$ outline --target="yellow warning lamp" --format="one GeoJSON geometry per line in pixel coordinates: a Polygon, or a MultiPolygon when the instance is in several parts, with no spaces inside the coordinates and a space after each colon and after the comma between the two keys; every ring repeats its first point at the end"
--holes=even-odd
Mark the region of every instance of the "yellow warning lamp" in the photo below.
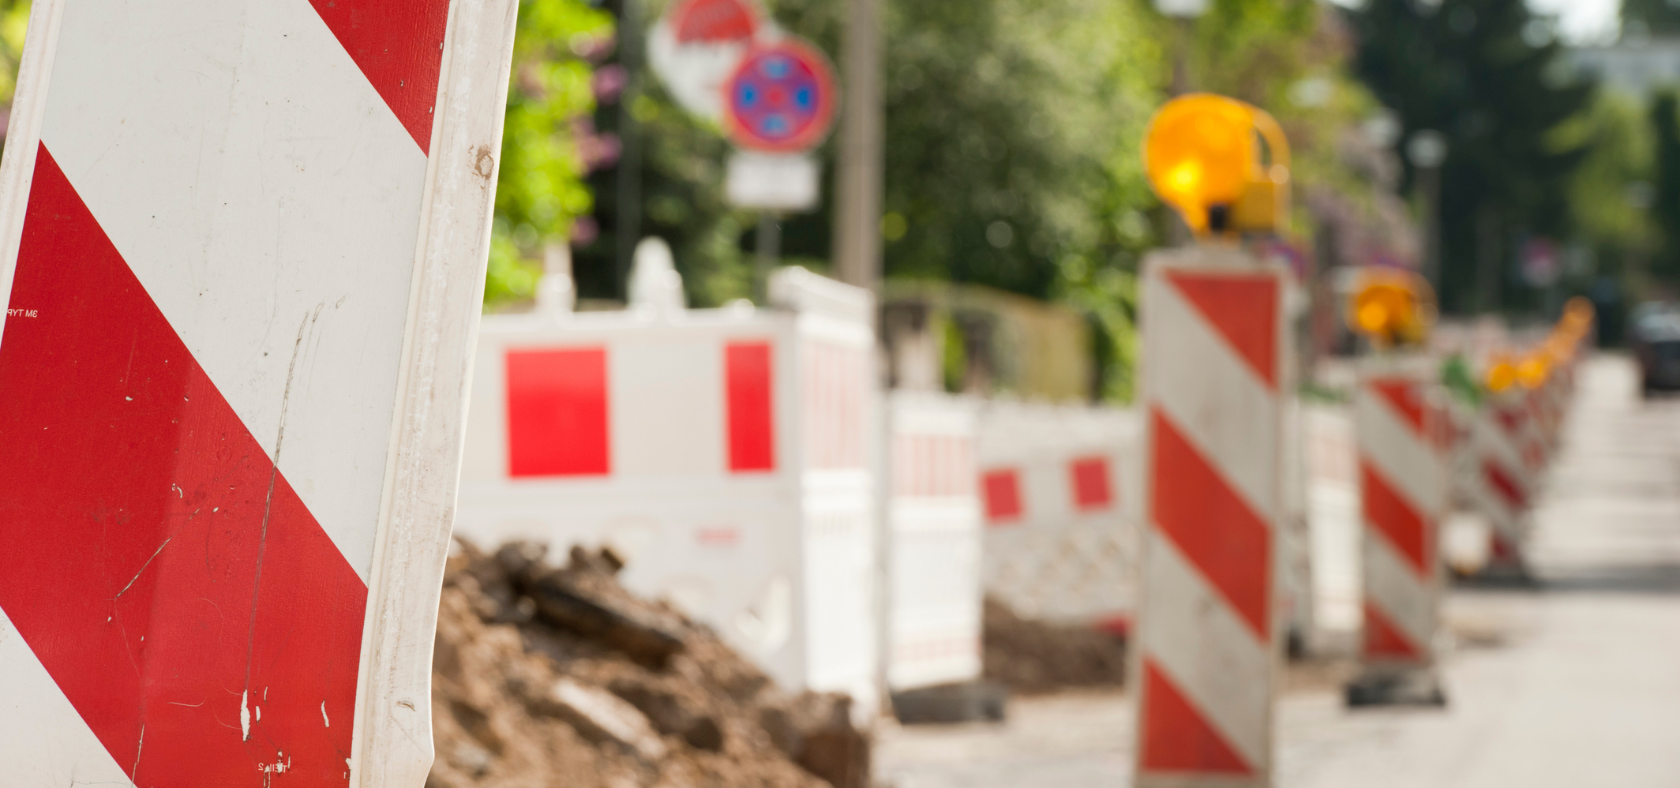
{"type": "Polygon", "coordinates": [[[1531,390],[1539,388],[1546,380],[1549,374],[1551,366],[1550,361],[1544,353],[1533,353],[1523,358],[1515,367],[1517,381],[1523,388],[1531,390]]]}
{"type": "Polygon", "coordinates": [[[1559,364],[1566,363],[1572,358],[1575,344],[1574,338],[1562,333],[1555,333],[1541,345],[1541,354],[1545,356],[1551,364],[1555,366],[1559,364]]]}
{"type": "Polygon", "coordinates": [[[1179,212],[1187,224],[1199,237],[1214,232],[1270,232],[1285,224],[1288,210],[1289,151],[1286,137],[1274,119],[1264,111],[1237,100],[1210,94],[1191,94],[1169,101],[1152,118],[1144,145],[1145,172],[1160,197],[1179,212]],[[1268,166],[1261,161],[1260,139],[1264,139],[1272,163],[1268,166]]]}
{"type": "Polygon", "coordinates": [[[1420,278],[1409,272],[1387,269],[1368,269],[1363,272],[1348,306],[1347,320],[1351,329],[1368,337],[1379,347],[1420,344],[1426,339],[1429,327],[1433,320],[1433,307],[1430,288],[1420,278]]]}
{"type": "Polygon", "coordinates": [[[1564,312],[1564,320],[1583,327],[1590,323],[1595,318],[1595,309],[1590,300],[1581,296],[1577,296],[1570,299],[1566,304],[1564,312]]]}
{"type": "Polygon", "coordinates": [[[1488,390],[1494,393],[1500,393],[1509,389],[1517,383],[1518,374],[1516,365],[1507,356],[1498,356],[1488,371],[1486,382],[1488,390]]]}

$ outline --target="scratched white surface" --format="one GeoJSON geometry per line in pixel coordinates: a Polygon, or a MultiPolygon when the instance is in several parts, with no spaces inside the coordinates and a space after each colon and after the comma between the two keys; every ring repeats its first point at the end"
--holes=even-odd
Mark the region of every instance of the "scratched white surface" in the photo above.
{"type": "Polygon", "coordinates": [[[167,0],[160,2],[66,3],[42,133],[43,142],[181,338],[294,488],[364,582],[368,579],[397,389],[398,369],[418,236],[426,158],[307,0],[167,0]]]}

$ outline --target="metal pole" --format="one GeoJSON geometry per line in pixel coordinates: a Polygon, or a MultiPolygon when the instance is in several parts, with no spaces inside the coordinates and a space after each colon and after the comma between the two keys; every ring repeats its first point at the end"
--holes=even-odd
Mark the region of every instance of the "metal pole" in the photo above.
{"type": "Polygon", "coordinates": [[[771,211],[760,212],[757,231],[757,247],[755,261],[755,279],[754,288],[758,303],[762,305],[768,305],[768,277],[777,265],[780,251],[780,219],[771,211]]]}
{"type": "Polygon", "coordinates": [[[1440,195],[1441,167],[1420,167],[1419,186],[1423,196],[1424,224],[1424,241],[1423,256],[1424,276],[1439,298],[1443,286],[1441,263],[1440,218],[1440,195]]]}
{"type": "Polygon", "coordinates": [[[877,0],[848,0],[848,21],[843,48],[843,90],[846,106],[841,122],[836,191],[836,229],[833,252],[836,273],[841,281],[875,291],[881,274],[882,151],[883,113],[881,90],[881,34],[877,0]]]}
{"type": "Polygon", "coordinates": [[[622,147],[616,175],[616,211],[615,234],[616,279],[628,304],[629,298],[628,280],[636,245],[641,233],[641,179],[639,129],[631,108],[635,98],[639,93],[639,59],[642,30],[638,5],[641,0],[621,0],[618,40],[620,63],[626,72],[627,82],[619,98],[618,129],[622,147]]]}

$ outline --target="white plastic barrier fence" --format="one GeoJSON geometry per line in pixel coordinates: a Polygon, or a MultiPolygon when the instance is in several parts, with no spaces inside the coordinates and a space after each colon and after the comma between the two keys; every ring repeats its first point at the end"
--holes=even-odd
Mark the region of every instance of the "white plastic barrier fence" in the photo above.
{"type": "Polygon", "coordinates": [[[978,404],[970,400],[920,392],[894,392],[888,399],[889,446],[888,461],[890,486],[887,514],[891,532],[888,683],[894,691],[977,679],[981,671],[981,514],[976,482],[975,439],[978,404]]]}
{"type": "Polygon", "coordinates": [[[979,426],[980,485],[986,523],[983,578],[986,591],[1028,618],[1093,624],[1122,632],[1129,628],[1135,608],[1137,580],[1136,570],[1141,474],[1140,424],[1135,411],[994,401],[981,410],[979,426]]]}
{"type": "Polygon", "coordinates": [[[1360,514],[1358,470],[1352,409],[1345,405],[1312,403],[1301,406],[1301,420],[1306,464],[1308,513],[1312,559],[1312,582],[1315,630],[1309,647],[1316,651],[1351,648],[1361,625],[1360,514]]]}
{"type": "Polygon", "coordinates": [[[517,538],[541,540],[561,551],[574,544],[611,546],[627,559],[622,580],[636,592],[665,597],[718,630],[786,686],[850,692],[865,709],[875,701],[874,494],[868,460],[876,400],[872,301],[868,293],[794,268],[776,273],[769,286],[776,309],[683,310],[678,279],[667,263],[646,266],[639,250],[630,311],[571,314],[562,310],[485,318],[475,376],[456,533],[486,546],[517,538]]]}

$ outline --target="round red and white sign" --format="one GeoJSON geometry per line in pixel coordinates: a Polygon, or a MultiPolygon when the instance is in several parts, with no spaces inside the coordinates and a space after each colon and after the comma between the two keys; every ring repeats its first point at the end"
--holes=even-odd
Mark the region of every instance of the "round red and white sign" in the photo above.
{"type": "Polygon", "coordinates": [[[808,150],[820,144],[832,128],[838,102],[838,91],[828,59],[814,47],[790,37],[756,47],[746,54],[725,86],[725,129],[736,144],[745,149],[772,152],[795,152],[808,150]]]}
{"type": "Polygon", "coordinates": [[[714,121],[721,120],[723,113],[723,86],[756,39],[770,24],[761,6],[754,0],[677,0],[653,27],[649,40],[649,63],[678,103],[691,112],[714,121]]]}

